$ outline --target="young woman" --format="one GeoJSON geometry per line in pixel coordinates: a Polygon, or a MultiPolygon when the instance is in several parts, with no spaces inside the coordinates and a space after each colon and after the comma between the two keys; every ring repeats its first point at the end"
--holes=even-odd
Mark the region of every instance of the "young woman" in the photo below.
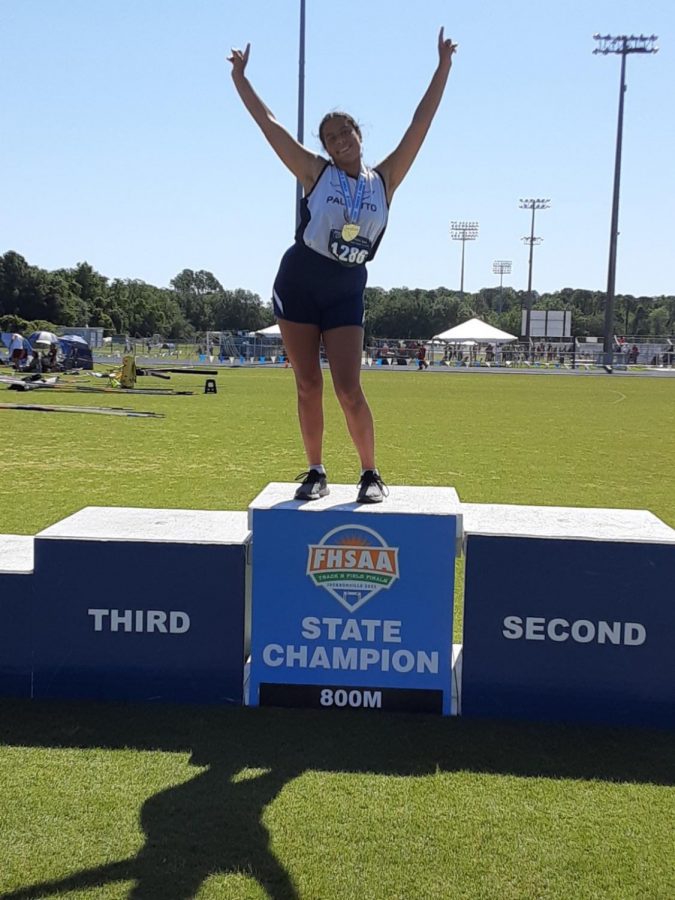
{"type": "Polygon", "coordinates": [[[319,136],[329,159],[314,153],[295,140],[256,94],[245,74],[251,46],[231,52],[232,78],[243,103],[278,156],[304,187],[300,224],[292,247],[284,254],[274,285],[274,309],[296,380],[299,422],[308,464],[294,498],[311,501],[330,493],[322,459],[323,417],[320,343],[323,339],[335,390],[362,466],[356,502],[369,503],[381,502],[387,490],[376,466],[373,418],[359,382],[363,341],[364,291],[367,277],[365,263],[374,256],[385,229],[391,200],[412,164],[422,144],[441,100],[456,47],[440,28],[438,40],[439,63],[408,128],[396,149],[372,170],[362,162],[362,136],[358,124],[348,113],[329,113],[320,123],[319,136]]]}

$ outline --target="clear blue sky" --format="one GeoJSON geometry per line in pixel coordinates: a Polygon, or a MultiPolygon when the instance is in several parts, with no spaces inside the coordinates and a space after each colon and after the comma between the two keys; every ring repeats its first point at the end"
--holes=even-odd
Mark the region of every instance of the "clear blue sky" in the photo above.
{"type": "MultiPolygon", "coordinates": [[[[306,145],[318,152],[317,123],[329,109],[346,108],[363,124],[365,161],[375,165],[400,139],[437,63],[437,30],[442,23],[459,48],[444,99],[422,151],[393,203],[388,231],[370,271],[370,285],[459,288],[460,244],[449,239],[450,220],[478,220],[479,239],[466,247],[465,290],[499,284],[492,272],[493,259],[513,259],[513,274],[504,283],[526,288],[529,214],[517,207],[519,197],[551,197],[552,208],[537,214],[535,233],[544,239],[534,255],[534,288],[545,292],[568,286],[604,290],[606,285],[620,57],[593,55],[592,33],[658,33],[660,53],[628,57],[617,291],[641,295],[675,294],[674,250],[675,158],[675,7],[671,0],[569,0],[559,3],[518,0],[454,4],[431,0],[406,6],[386,0],[307,1],[306,145]]],[[[295,184],[246,113],[233,88],[226,59],[230,47],[252,44],[248,75],[260,95],[291,132],[297,127],[298,0],[0,0],[0,53],[3,89],[0,140],[0,253],[12,248],[43,268],[69,267],[84,259],[106,276],[141,279],[163,287],[183,268],[211,270],[226,288],[246,287],[267,301],[280,255],[293,240],[295,184]]]]}

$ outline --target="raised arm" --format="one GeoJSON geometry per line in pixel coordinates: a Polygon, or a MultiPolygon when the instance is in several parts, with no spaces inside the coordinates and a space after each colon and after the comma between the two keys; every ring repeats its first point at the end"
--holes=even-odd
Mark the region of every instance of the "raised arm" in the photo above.
{"type": "Polygon", "coordinates": [[[385,181],[389,201],[403,180],[411,166],[425,138],[442,97],[452,64],[452,57],[457,47],[450,39],[444,39],[444,28],[441,27],[438,39],[439,62],[426,91],[415,112],[411,123],[396,149],[377,166],[385,181]]]}
{"type": "Polygon", "coordinates": [[[237,91],[245,106],[262,131],[268,141],[281,160],[303,185],[305,191],[310,191],[326,162],[322,157],[311,152],[296,140],[276,119],[274,115],[255,92],[245,74],[250,51],[250,42],[243,51],[233,48],[228,60],[232,65],[232,78],[237,91]]]}

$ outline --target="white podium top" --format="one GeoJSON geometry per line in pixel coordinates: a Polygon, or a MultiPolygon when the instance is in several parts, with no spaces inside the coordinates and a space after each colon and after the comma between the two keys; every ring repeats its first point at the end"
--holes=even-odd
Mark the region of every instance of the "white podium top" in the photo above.
{"type": "Polygon", "coordinates": [[[659,543],[675,543],[675,531],[649,511],[641,510],[531,506],[463,503],[465,534],[542,538],[659,543]]]}
{"type": "Polygon", "coordinates": [[[143,542],[208,544],[244,544],[250,539],[246,512],[229,511],[101,507],[88,507],[41,531],[35,538],[42,539],[143,542]]]}
{"type": "Polygon", "coordinates": [[[356,485],[330,484],[330,495],[317,500],[302,502],[292,500],[298,483],[271,483],[250,503],[249,510],[293,509],[306,512],[346,511],[350,512],[388,515],[409,514],[439,516],[456,516],[461,520],[461,505],[456,490],[450,487],[408,486],[389,486],[389,495],[382,503],[370,504],[355,503],[357,491],[356,485]]]}
{"type": "Polygon", "coordinates": [[[34,540],[33,536],[11,535],[0,535],[0,574],[32,574],[34,569],[34,540]]]}

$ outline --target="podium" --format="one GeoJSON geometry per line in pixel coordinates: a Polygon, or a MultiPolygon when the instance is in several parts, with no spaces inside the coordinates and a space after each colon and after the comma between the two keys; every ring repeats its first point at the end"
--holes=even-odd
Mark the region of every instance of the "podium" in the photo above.
{"type": "Polygon", "coordinates": [[[33,549],[33,537],[17,535],[0,535],[0,609],[3,623],[0,629],[0,696],[17,697],[31,697],[31,632],[33,549]]]}
{"type": "Polygon", "coordinates": [[[41,532],[35,537],[33,697],[45,697],[242,704],[243,667],[248,648],[248,631],[245,618],[245,598],[248,543],[250,539],[245,512],[231,512],[88,507],[41,532]]]}
{"type": "Polygon", "coordinates": [[[675,531],[648,511],[460,503],[454,488],[393,486],[384,504],[357,505],[353,485],[332,485],[330,496],[305,504],[292,500],[296,484],[270,483],[243,512],[88,507],[32,537],[0,534],[0,696],[128,701],[151,701],[393,711],[675,728],[675,531]],[[463,643],[453,645],[453,603],[456,558],[465,550],[463,643]]]}
{"type": "Polygon", "coordinates": [[[355,504],[353,485],[331,485],[329,497],[303,503],[291,499],[297,484],[271,483],[249,506],[249,524],[254,534],[252,558],[252,638],[248,704],[253,705],[419,711],[448,715],[452,713],[451,674],[454,568],[462,524],[459,500],[454,488],[392,487],[385,504],[355,504]]]}
{"type": "Polygon", "coordinates": [[[638,510],[587,509],[476,504],[463,504],[466,534],[465,599],[461,715],[667,727],[675,727],[675,603],[673,592],[675,573],[675,531],[649,512],[638,510]]]}

